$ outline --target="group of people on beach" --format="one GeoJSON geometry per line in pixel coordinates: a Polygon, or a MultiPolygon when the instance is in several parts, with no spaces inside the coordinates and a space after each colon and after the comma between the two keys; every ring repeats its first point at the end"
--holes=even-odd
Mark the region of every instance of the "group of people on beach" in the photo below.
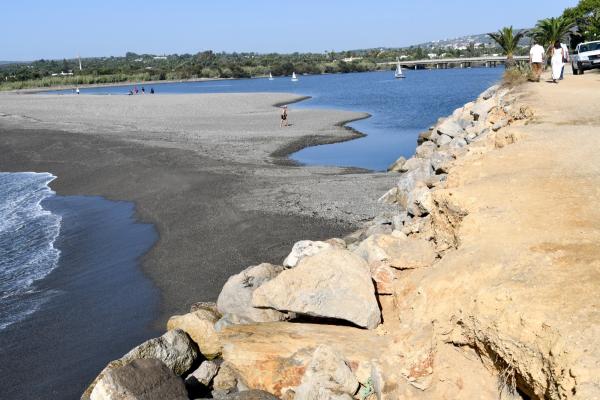
{"type": "Polygon", "coordinates": [[[547,51],[537,41],[532,47],[530,51],[530,62],[535,81],[539,83],[545,62],[545,58],[547,54],[550,56],[550,62],[552,70],[552,82],[556,83],[564,78],[564,67],[570,60],[569,50],[566,44],[556,41],[547,51]]]}
{"type": "MultiPolygon", "coordinates": [[[[141,92],[141,94],[146,94],[145,87],[142,86],[140,91],[136,85],[133,89],[130,89],[128,94],[131,95],[136,95],[140,93],[141,92]]],[[[154,88],[150,88],[150,94],[154,94],[155,93],[154,88]]]]}

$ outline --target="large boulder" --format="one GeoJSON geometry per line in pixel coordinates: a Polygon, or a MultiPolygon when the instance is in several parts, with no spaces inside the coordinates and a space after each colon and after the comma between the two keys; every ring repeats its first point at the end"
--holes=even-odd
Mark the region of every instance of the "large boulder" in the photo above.
{"type": "Polygon", "coordinates": [[[197,346],[193,343],[185,332],[181,330],[173,330],[166,333],[160,337],[151,339],[134,348],[122,357],[121,360],[126,362],[138,359],[157,359],[161,361],[177,375],[181,375],[189,370],[199,355],[197,350],[197,346]]]}
{"type": "Polygon", "coordinates": [[[434,203],[432,194],[429,188],[424,184],[418,184],[408,195],[407,200],[406,209],[409,215],[420,217],[431,213],[434,208],[434,203]]]}
{"type": "Polygon", "coordinates": [[[401,156],[400,158],[399,158],[390,165],[387,169],[388,172],[400,172],[403,166],[406,161],[406,158],[401,156]]]}
{"type": "Polygon", "coordinates": [[[437,140],[437,145],[441,147],[449,144],[452,140],[452,139],[450,136],[446,135],[440,135],[438,139],[437,140]]]}
{"type": "Polygon", "coordinates": [[[488,113],[495,107],[497,106],[497,102],[492,98],[485,100],[478,100],[474,105],[471,111],[471,115],[472,115],[475,121],[482,121],[482,122],[486,121],[488,113]]]}
{"type": "Polygon", "coordinates": [[[466,139],[457,137],[457,138],[452,139],[452,140],[449,144],[449,149],[460,149],[468,145],[467,144],[466,139]]]}
{"type": "Polygon", "coordinates": [[[373,329],[380,323],[381,317],[369,269],[364,260],[349,251],[341,249],[329,249],[310,257],[305,258],[293,269],[283,271],[280,275],[271,281],[264,284],[254,292],[252,303],[255,307],[264,307],[273,308],[280,311],[293,312],[316,317],[342,319],[353,323],[361,327],[373,329]]]}
{"type": "Polygon", "coordinates": [[[398,187],[394,187],[390,189],[379,198],[378,198],[377,202],[379,203],[388,204],[397,204],[399,200],[399,191],[398,187]]]}
{"type": "Polygon", "coordinates": [[[320,345],[315,351],[309,364],[302,378],[301,384],[295,389],[295,400],[310,400],[321,399],[325,400],[342,399],[346,399],[350,400],[357,391],[360,384],[350,368],[338,352],[325,345],[320,345]]]}
{"type": "Polygon", "coordinates": [[[382,335],[379,330],[367,330],[349,326],[306,323],[275,322],[250,325],[238,325],[226,328],[221,333],[221,339],[224,345],[223,360],[234,368],[239,379],[248,387],[267,391],[279,397],[288,399],[289,389],[298,387],[318,345],[326,344],[339,354],[350,365],[355,376],[362,382],[366,382],[370,376],[373,360],[390,360],[395,367],[402,357],[400,348],[392,335],[382,335]]]}
{"type": "Polygon", "coordinates": [[[433,175],[432,163],[427,159],[416,159],[420,161],[418,168],[412,170],[403,174],[398,181],[397,185],[396,200],[400,205],[406,209],[408,197],[408,194],[417,186],[419,182],[424,183],[433,175]]]}
{"type": "Polygon", "coordinates": [[[237,274],[230,277],[223,287],[217,301],[218,311],[226,316],[226,320],[234,323],[239,322],[245,323],[279,321],[289,319],[289,314],[270,309],[259,309],[252,306],[252,294],[258,287],[276,277],[285,268],[266,263],[255,266],[252,266],[237,274]]]}
{"type": "Polygon", "coordinates": [[[415,151],[415,154],[417,158],[430,158],[433,153],[437,148],[437,146],[435,143],[428,141],[418,146],[415,151]]]}
{"type": "Polygon", "coordinates": [[[487,100],[491,98],[497,93],[500,88],[500,85],[494,85],[484,91],[479,97],[484,100],[487,100]]]}
{"type": "Polygon", "coordinates": [[[170,318],[167,323],[167,330],[180,329],[187,333],[198,346],[202,354],[208,359],[212,359],[220,355],[221,351],[221,346],[214,325],[219,319],[219,315],[208,310],[201,309],[194,312],[183,315],[177,315],[170,318]]]}
{"type": "Polygon", "coordinates": [[[177,375],[181,375],[190,370],[192,366],[199,356],[198,348],[194,342],[190,339],[186,333],[181,330],[173,330],[166,333],[160,337],[151,339],[135,347],[121,358],[110,362],[98,375],[85,391],[82,395],[81,399],[86,400],[90,399],[90,395],[98,382],[103,378],[105,374],[116,368],[121,367],[137,359],[157,359],[161,361],[177,375]]]}
{"type": "Polygon", "coordinates": [[[317,241],[303,240],[295,243],[289,255],[285,259],[283,263],[284,267],[291,268],[295,267],[302,258],[305,257],[314,255],[324,250],[329,249],[333,246],[327,242],[317,241]]]}
{"type": "Polygon", "coordinates": [[[368,238],[362,242],[355,251],[355,254],[366,260],[370,264],[384,262],[397,269],[413,269],[431,266],[437,256],[431,243],[426,240],[409,237],[403,237],[395,235],[375,235],[368,238]]]}
{"type": "Polygon", "coordinates": [[[454,159],[448,152],[440,151],[433,153],[430,160],[431,160],[431,164],[436,174],[448,173],[454,159]]]}
{"type": "Polygon", "coordinates": [[[422,168],[423,165],[426,164],[426,160],[424,160],[420,158],[414,157],[409,158],[411,159],[406,160],[406,161],[402,166],[400,169],[400,172],[405,172],[415,170],[422,168]]]}
{"type": "Polygon", "coordinates": [[[176,400],[188,400],[188,395],[184,383],[168,366],[156,359],[136,359],[127,364],[108,371],[97,383],[90,395],[90,400],[161,400],[165,399],[176,400]]]}
{"type": "Polygon", "coordinates": [[[464,130],[462,126],[455,120],[450,118],[446,120],[441,124],[437,128],[437,133],[441,135],[445,135],[451,137],[451,138],[464,136],[464,130]]]}

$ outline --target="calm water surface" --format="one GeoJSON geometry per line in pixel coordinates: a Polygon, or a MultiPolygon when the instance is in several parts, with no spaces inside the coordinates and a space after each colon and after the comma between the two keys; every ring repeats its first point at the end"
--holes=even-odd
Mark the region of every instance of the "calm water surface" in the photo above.
{"type": "MultiPolygon", "coordinates": [[[[312,96],[310,100],[296,104],[293,108],[331,108],[371,113],[371,118],[352,123],[348,125],[368,135],[363,138],[348,142],[311,147],[293,154],[291,158],[303,164],[318,165],[350,166],[375,170],[383,170],[401,155],[410,157],[414,152],[418,133],[431,125],[440,117],[450,114],[453,110],[474,99],[483,91],[500,79],[503,68],[461,69],[406,71],[406,79],[394,80],[392,71],[328,75],[301,76],[298,82],[291,82],[289,78],[232,80],[220,81],[171,83],[144,85],[148,92],[152,86],[158,94],[259,92],[284,92],[312,96]]],[[[81,93],[125,95],[132,86],[116,86],[110,87],[81,89],[81,93]]],[[[290,116],[293,120],[293,109],[290,116]]],[[[70,93],[68,91],[54,93],[70,93]]]]}

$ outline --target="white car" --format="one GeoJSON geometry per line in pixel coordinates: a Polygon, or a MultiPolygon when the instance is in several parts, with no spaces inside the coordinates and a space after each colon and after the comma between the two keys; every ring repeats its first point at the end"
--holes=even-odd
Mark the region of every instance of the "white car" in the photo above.
{"type": "Polygon", "coordinates": [[[600,68],[600,41],[594,41],[590,42],[580,43],[576,48],[574,53],[571,57],[573,74],[576,75],[583,74],[585,70],[596,68],[600,68]]]}

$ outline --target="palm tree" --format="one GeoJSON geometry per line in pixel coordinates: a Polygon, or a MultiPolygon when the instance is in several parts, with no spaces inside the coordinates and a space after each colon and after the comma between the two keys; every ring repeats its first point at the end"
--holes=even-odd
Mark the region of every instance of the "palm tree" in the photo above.
{"type": "Polygon", "coordinates": [[[571,20],[561,16],[557,18],[550,18],[539,20],[531,32],[531,35],[537,43],[547,48],[553,45],[556,41],[563,42],[567,37],[574,26],[574,24],[571,20]]]}
{"type": "Polygon", "coordinates": [[[515,51],[518,46],[520,39],[525,35],[525,31],[515,31],[512,26],[508,27],[504,27],[495,33],[488,33],[488,36],[492,39],[503,49],[506,54],[507,58],[505,65],[507,69],[514,67],[515,63],[513,56],[515,51]]]}

